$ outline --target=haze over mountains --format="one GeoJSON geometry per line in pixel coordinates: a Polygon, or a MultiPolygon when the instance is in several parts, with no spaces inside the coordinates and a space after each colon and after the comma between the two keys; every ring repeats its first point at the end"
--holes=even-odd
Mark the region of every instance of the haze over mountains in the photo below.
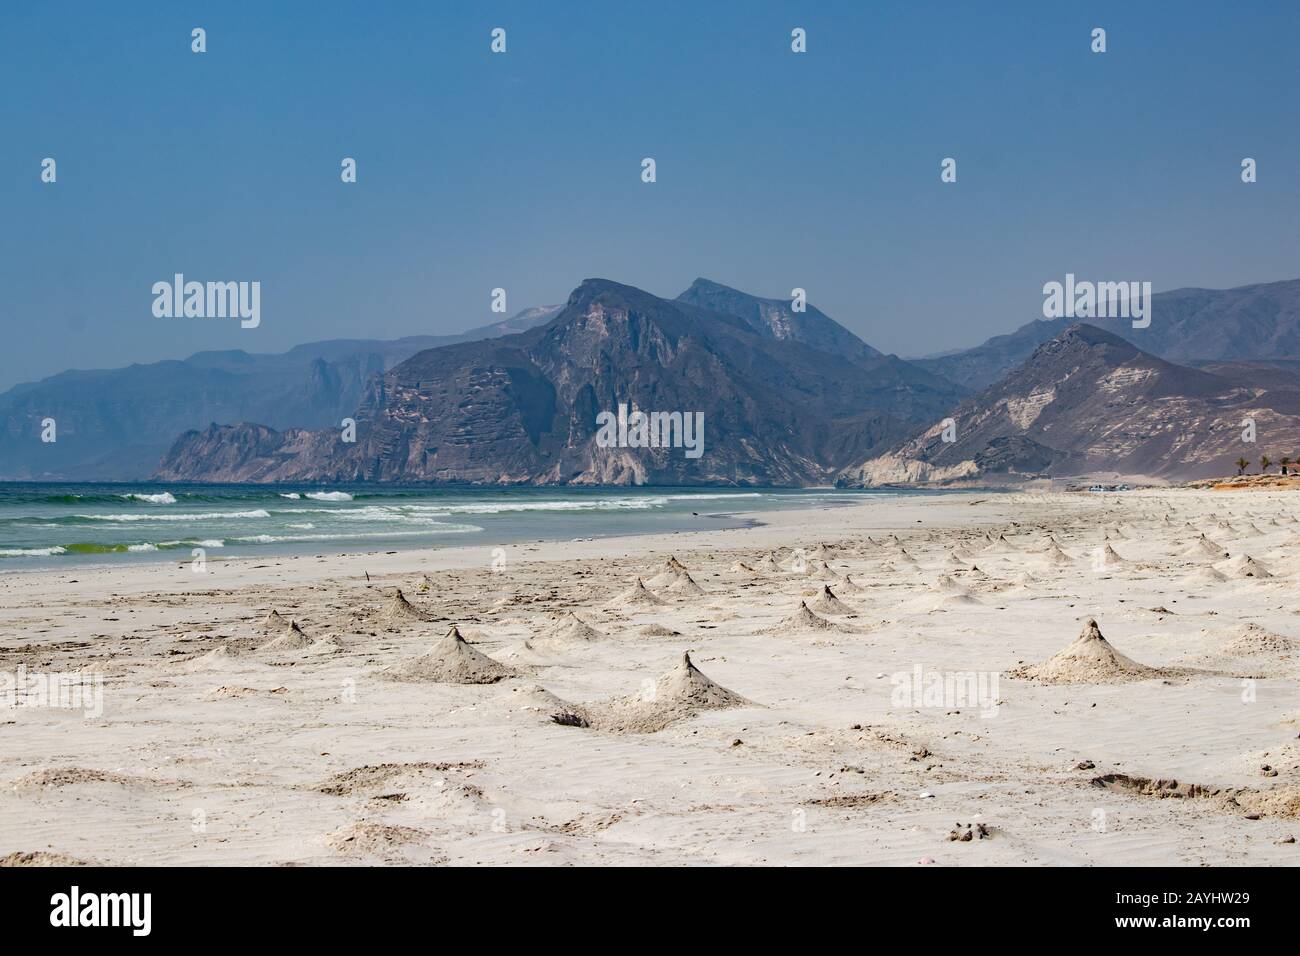
{"type": "Polygon", "coordinates": [[[1028,358],[1039,345],[1058,335],[1076,321],[1083,321],[1128,340],[1148,353],[1183,364],[1212,361],[1243,360],[1270,363],[1274,360],[1300,357],[1300,279],[1217,290],[1186,288],[1153,295],[1153,320],[1148,328],[1134,329],[1128,319],[1040,319],[1027,323],[1009,334],[993,337],[976,347],[936,357],[910,360],[916,365],[944,378],[978,389],[995,383],[1028,358]]]}
{"type": "Polygon", "coordinates": [[[559,306],[524,310],[511,318],[456,335],[408,337],[390,341],[353,339],[308,343],[279,354],[252,354],[239,350],[197,353],[184,360],[155,362],[108,370],[74,370],[15,387],[0,396],[0,479],[130,480],[148,476],[180,433],[212,423],[258,422],[273,428],[333,426],[355,410],[370,379],[422,350],[452,343],[514,333],[549,321],[559,306]],[[58,441],[49,444],[40,442],[41,421],[48,417],[56,420],[58,441]]]}
{"type": "Polygon", "coordinates": [[[564,306],[533,310],[459,336],[312,343],[277,356],[227,352],[110,371],[65,373],[0,395],[5,427],[0,476],[97,480],[156,476],[172,480],[654,484],[866,484],[1018,479],[1102,470],[1182,479],[1227,473],[1238,454],[1259,455],[1239,440],[1244,416],[1256,420],[1258,450],[1275,456],[1300,451],[1300,280],[1223,290],[1184,289],[1155,295],[1151,327],[1134,330],[1128,320],[1038,320],[972,349],[912,362],[882,354],[810,304],[797,313],[789,300],[756,297],[701,277],[673,301],[601,278],[584,281],[564,306]],[[704,413],[706,454],[693,460],[677,448],[605,448],[596,443],[596,415],[624,403],[648,410],[704,413]],[[46,415],[59,420],[59,444],[45,446],[33,438],[46,415]],[[342,443],[338,425],[345,416],[358,419],[357,442],[342,443]],[[939,423],[951,416],[957,425],[956,441],[943,442],[939,423]]]}

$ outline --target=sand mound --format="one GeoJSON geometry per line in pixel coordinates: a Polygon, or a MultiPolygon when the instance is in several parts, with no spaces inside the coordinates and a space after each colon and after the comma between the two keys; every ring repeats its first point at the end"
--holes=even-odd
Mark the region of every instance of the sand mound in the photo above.
{"type": "Polygon", "coordinates": [[[846,574],[836,582],[834,586],[836,590],[842,593],[852,594],[857,593],[865,593],[867,588],[852,579],[850,575],[846,574]]]}
{"type": "Polygon", "coordinates": [[[589,727],[588,718],[583,707],[564,700],[536,683],[514,686],[503,692],[498,700],[508,711],[526,713],[543,717],[546,721],[568,726],[589,727]]]}
{"type": "Polygon", "coordinates": [[[1187,575],[1183,578],[1184,585],[1196,586],[1201,585],[1212,585],[1221,583],[1227,580],[1226,576],[1213,568],[1205,566],[1187,575]]]}
{"type": "Polygon", "coordinates": [[[1117,567],[1125,565],[1128,562],[1123,558],[1107,543],[1094,558],[1094,563],[1106,568],[1117,567]]]}
{"type": "Polygon", "coordinates": [[[258,652],[284,652],[302,650],[312,647],[313,643],[300,628],[296,621],[291,621],[280,636],[273,639],[258,647],[258,652]]]}
{"type": "Polygon", "coordinates": [[[586,644],[607,639],[608,635],[585,622],[572,611],[566,613],[530,643],[534,647],[566,647],[586,644]]]}
{"type": "Polygon", "coordinates": [[[590,725],[598,729],[622,733],[652,733],[702,712],[753,705],[751,701],[711,680],[696,668],[686,651],[678,664],[639,694],[615,699],[600,707],[591,709],[590,725]]]}
{"type": "Polygon", "coordinates": [[[638,577],[634,585],[626,591],[616,596],[607,603],[607,607],[623,610],[665,607],[666,602],[657,597],[646,588],[642,579],[638,577]]]}
{"type": "Polygon", "coordinates": [[[1109,683],[1142,680],[1168,676],[1171,672],[1142,665],[1116,651],[1101,633],[1095,619],[1088,618],[1078,638],[1064,649],[1040,664],[1019,668],[1011,672],[1011,676],[1024,678],[1050,684],[1109,683]]]}
{"type": "Polygon", "coordinates": [[[805,601],[801,601],[799,609],[791,616],[774,626],[763,629],[758,633],[779,634],[784,635],[805,630],[840,630],[837,625],[813,612],[805,601]]]}
{"type": "Polygon", "coordinates": [[[1226,657],[1252,657],[1264,655],[1291,655],[1300,653],[1300,640],[1274,633],[1254,623],[1247,623],[1230,632],[1230,639],[1221,646],[1215,653],[1226,657]]]}
{"type": "Polygon", "coordinates": [[[778,572],[782,570],[778,561],[773,553],[769,552],[768,554],[758,561],[755,565],[756,570],[763,572],[778,572]]]}
{"type": "Polygon", "coordinates": [[[283,632],[289,622],[274,609],[272,609],[261,622],[259,626],[261,631],[266,634],[277,635],[283,632]]]}
{"type": "Polygon", "coordinates": [[[15,792],[55,790],[70,786],[87,785],[109,785],[132,789],[150,789],[182,787],[190,786],[186,781],[164,780],[90,768],[73,767],[43,768],[27,774],[11,783],[15,792]]]}
{"type": "Polygon", "coordinates": [[[741,574],[747,576],[756,576],[759,572],[755,568],[743,562],[737,561],[731,565],[729,569],[731,572],[741,574]]]}
{"type": "Polygon", "coordinates": [[[62,853],[50,851],[15,851],[0,857],[0,868],[21,867],[55,867],[88,866],[92,863],[62,853]]]}
{"type": "Polygon", "coordinates": [[[392,626],[398,626],[411,623],[428,621],[429,617],[409,602],[399,587],[394,593],[388,605],[380,614],[380,619],[382,623],[392,626]]]}
{"type": "Polygon", "coordinates": [[[1300,785],[1283,785],[1269,789],[1225,788],[1180,782],[1172,779],[1154,779],[1118,773],[1113,773],[1092,779],[1091,783],[1094,787],[1127,792],[1140,796],[1161,799],[1207,799],[1219,810],[1253,816],[1283,819],[1300,819],[1300,785]]]}
{"type": "Polygon", "coordinates": [[[1219,565],[1217,569],[1226,576],[1233,579],[1246,579],[1250,578],[1261,579],[1274,577],[1272,573],[1262,565],[1246,554],[1240,554],[1219,565]]]}
{"type": "Polygon", "coordinates": [[[378,675],[386,679],[401,682],[426,683],[488,684],[513,676],[515,672],[510,668],[496,661],[469,645],[456,627],[452,626],[445,637],[429,652],[413,659],[395,664],[380,671],[378,675]]]}
{"type": "Polygon", "coordinates": [[[441,785],[448,774],[465,775],[482,768],[482,764],[476,761],[464,762],[427,762],[389,763],[361,766],[333,774],[315,789],[319,792],[331,796],[383,796],[428,785],[441,785]]]}
{"type": "Polygon", "coordinates": [[[854,609],[840,601],[829,586],[823,585],[815,600],[809,604],[805,604],[811,611],[826,614],[842,615],[855,613],[854,609]]]}
{"type": "Polygon", "coordinates": [[[680,632],[675,631],[670,628],[658,623],[653,623],[639,628],[636,633],[641,636],[652,637],[659,637],[680,636],[680,632]]]}
{"type": "Polygon", "coordinates": [[[432,590],[433,584],[432,580],[426,575],[421,576],[420,580],[415,584],[415,592],[422,594],[430,592],[432,590]]]}
{"type": "Polygon", "coordinates": [[[1043,553],[1043,559],[1046,564],[1053,567],[1067,567],[1072,566],[1073,561],[1053,540],[1043,553]]]}
{"type": "Polygon", "coordinates": [[[680,576],[689,574],[687,568],[674,556],[670,556],[662,567],[660,571],[646,581],[647,586],[653,588],[661,588],[670,584],[680,576]]]}
{"type": "Polygon", "coordinates": [[[1202,533],[1192,542],[1184,553],[1184,556],[1197,557],[1205,555],[1218,556],[1226,556],[1227,552],[1225,548],[1202,533]]]}
{"type": "Polygon", "coordinates": [[[661,593],[679,596],[690,596],[701,595],[705,592],[692,577],[688,572],[683,572],[671,581],[666,587],[662,588],[661,593]]]}
{"type": "Polygon", "coordinates": [[[807,576],[817,580],[836,580],[839,575],[833,568],[824,561],[820,560],[814,560],[809,565],[807,571],[807,576]]]}
{"type": "Polygon", "coordinates": [[[375,857],[391,862],[409,861],[424,864],[446,862],[446,858],[441,856],[431,860],[428,856],[428,843],[433,835],[428,831],[411,827],[367,821],[354,821],[332,832],[325,837],[325,842],[328,847],[340,853],[366,857],[375,857]]]}

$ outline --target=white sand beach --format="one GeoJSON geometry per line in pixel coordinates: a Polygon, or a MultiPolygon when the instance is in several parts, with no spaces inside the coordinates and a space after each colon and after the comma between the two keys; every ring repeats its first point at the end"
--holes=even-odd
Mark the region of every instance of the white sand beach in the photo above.
{"type": "Polygon", "coordinates": [[[0,575],[0,673],[102,677],[102,712],[0,703],[0,862],[198,865],[445,864],[1294,865],[1300,861],[1300,533],[1294,492],[1161,490],[1110,494],[996,494],[872,500],[849,508],[756,514],[762,526],[736,530],[430,551],[209,561],[202,574],[183,562],[0,575]]]}

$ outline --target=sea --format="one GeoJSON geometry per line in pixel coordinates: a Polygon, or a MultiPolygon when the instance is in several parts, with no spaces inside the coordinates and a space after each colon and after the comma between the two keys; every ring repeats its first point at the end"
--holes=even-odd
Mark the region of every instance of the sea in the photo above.
{"type": "Polygon", "coordinates": [[[839,507],[870,499],[943,493],[905,490],[650,488],[469,488],[390,486],[291,487],[257,485],[0,483],[0,571],[137,561],[191,560],[200,548],[206,561],[226,557],[383,551],[452,546],[494,546],[535,540],[562,541],[617,535],[736,528],[753,522],[741,514],[795,509],[839,507]]]}

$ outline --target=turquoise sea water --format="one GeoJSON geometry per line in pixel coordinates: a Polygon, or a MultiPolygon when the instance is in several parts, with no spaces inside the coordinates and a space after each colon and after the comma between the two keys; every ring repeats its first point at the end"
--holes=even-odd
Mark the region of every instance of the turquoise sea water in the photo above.
{"type": "Polygon", "coordinates": [[[234,485],[0,483],[0,571],[91,563],[143,560],[189,560],[193,549],[203,548],[209,561],[225,556],[364,551],[507,543],[528,540],[563,540],[612,535],[741,527],[737,512],[840,506],[864,499],[928,493],[911,491],[769,490],[690,488],[548,488],[470,489],[357,486],[330,488],[234,485]]]}

